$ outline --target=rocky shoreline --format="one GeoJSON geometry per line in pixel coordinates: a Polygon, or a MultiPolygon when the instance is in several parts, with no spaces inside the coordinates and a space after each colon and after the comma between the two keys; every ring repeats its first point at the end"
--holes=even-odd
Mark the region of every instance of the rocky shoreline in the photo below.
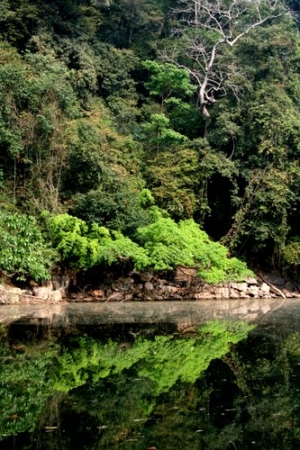
{"type": "Polygon", "coordinates": [[[236,299],[293,298],[300,297],[299,289],[291,284],[286,282],[279,276],[261,274],[255,278],[250,278],[242,282],[219,283],[218,285],[209,285],[204,283],[198,278],[194,269],[186,268],[178,268],[171,279],[165,279],[149,274],[135,272],[126,277],[122,277],[95,285],[89,284],[75,290],[70,288],[70,280],[65,276],[54,276],[52,281],[43,286],[34,286],[24,289],[4,284],[0,285],[0,304],[39,304],[48,303],[53,304],[63,302],[119,302],[134,301],[191,300],[236,299]]]}

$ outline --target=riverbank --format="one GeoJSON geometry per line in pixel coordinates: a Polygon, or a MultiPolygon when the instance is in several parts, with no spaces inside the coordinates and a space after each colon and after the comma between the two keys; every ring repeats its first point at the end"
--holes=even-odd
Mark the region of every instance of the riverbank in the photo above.
{"type": "Polygon", "coordinates": [[[54,304],[64,302],[97,302],[164,301],[177,300],[175,301],[233,299],[255,299],[278,298],[296,298],[300,296],[299,289],[290,282],[286,282],[279,276],[267,274],[259,274],[256,278],[252,277],[240,282],[219,283],[218,285],[212,285],[206,284],[198,278],[195,270],[188,268],[178,268],[173,275],[167,279],[147,273],[132,272],[128,277],[108,278],[103,282],[97,283],[95,277],[92,283],[73,285],[69,277],[54,275],[52,281],[43,286],[34,285],[23,289],[15,286],[0,284],[0,304],[54,304]]]}

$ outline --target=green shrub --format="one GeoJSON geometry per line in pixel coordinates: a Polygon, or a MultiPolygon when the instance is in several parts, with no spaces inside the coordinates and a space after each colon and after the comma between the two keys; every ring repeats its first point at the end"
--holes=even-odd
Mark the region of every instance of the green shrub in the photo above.
{"type": "Polygon", "coordinates": [[[294,241],[289,243],[285,248],[283,251],[283,257],[286,264],[286,265],[291,266],[295,266],[300,264],[300,242],[299,237],[295,238],[294,237],[294,241]]]}
{"type": "Polygon", "coordinates": [[[95,223],[89,226],[86,222],[82,220],[67,214],[62,214],[54,216],[46,216],[46,224],[48,232],[54,246],[59,252],[64,263],[70,267],[76,270],[80,269],[87,270],[93,266],[102,263],[109,265],[123,259],[131,259],[133,262],[142,260],[146,264],[147,257],[144,249],[119,232],[111,231],[104,227],[100,226],[95,223]]]}
{"type": "MultiPolygon", "coordinates": [[[[161,218],[154,223],[138,230],[137,237],[144,247],[147,252],[149,258],[147,263],[155,270],[163,270],[175,268],[177,266],[198,266],[199,274],[207,283],[216,283],[229,280],[233,281],[242,279],[253,274],[247,268],[246,264],[235,258],[229,258],[227,249],[219,243],[211,241],[206,233],[192,220],[188,220],[182,221],[177,224],[170,218],[161,218]]],[[[141,269],[145,268],[142,263],[139,267],[141,269]]]]}
{"type": "Polygon", "coordinates": [[[34,217],[17,214],[10,214],[0,211],[0,270],[6,275],[10,277],[14,277],[19,280],[25,280],[26,277],[30,276],[37,281],[50,278],[49,270],[55,258],[56,253],[46,245],[41,232],[34,217]]]}
{"type": "Polygon", "coordinates": [[[155,222],[145,227],[139,228],[136,235],[137,243],[117,231],[111,231],[94,223],[90,226],[84,221],[75,217],[65,214],[47,217],[46,221],[48,232],[54,246],[60,253],[63,263],[76,270],[87,270],[95,265],[103,263],[109,266],[121,260],[131,260],[137,270],[171,270],[179,266],[197,267],[199,271],[199,276],[209,283],[216,283],[228,280],[240,280],[252,274],[244,263],[235,258],[227,258],[228,250],[220,244],[211,241],[206,233],[192,220],[183,221],[178,224],[169,218],[164,218],[158,213],[152,215],[157,218],[155,222]]]}

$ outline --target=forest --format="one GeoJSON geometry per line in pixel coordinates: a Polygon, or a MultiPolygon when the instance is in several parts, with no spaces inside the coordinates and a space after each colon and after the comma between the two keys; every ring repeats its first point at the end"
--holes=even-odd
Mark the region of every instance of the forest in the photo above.
{"type": "Polygon", "coordinates": [[[117,267],[121,264],[129,270],[152,271],[172,270],[179,266],[197,267],[200,277],[209,283],[241,279],[256,270],[273,271],[297,279],[300,260],[300,44],[299,32],[300,5],[294,0],[84,0],[2,0],[0,6],[0,273],[11,281],[46,280],[56,268],[76,274],[97,267],[117,267]]]}

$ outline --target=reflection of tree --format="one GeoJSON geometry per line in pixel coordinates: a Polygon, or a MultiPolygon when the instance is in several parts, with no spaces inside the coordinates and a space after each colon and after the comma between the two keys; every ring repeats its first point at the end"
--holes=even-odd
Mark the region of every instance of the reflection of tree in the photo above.
{"type": "Polygon", "coordinates": [[[211,322],[202,327],[197,336],[181,339],[175,339],[171,336],[157,336],[152,340],[138,338],[131,346],[112,341],[104,344],[85,337],[76,342],[77,348],[65,350],[59,359],[58,376],[56,382],[56,389],[62,391],[67,391],[85,384],[89,381],[97,381],[108,376],[121,373],[126,369],[134,367],[138,376],[154,381],[153,397],[167,391],[178,381],[195,382],[201,373],[206,370],[212,360],[221,357],[228,352],[228,343],[236,343],[245,338],[253,326],[242,323],[211,322]]]}
{"type": "Polygon", "coordinates": [[[298,381],[299,373],[297,353],[300,354],[300,333],[289,336],[283,340],[254,337],[246,343],[241,345],[223,358],[234,376],[240,392],[234,401],[236,413],[236,420],[239,424],[240,433],[237,437],[236,445],[238,446],[242,444],[243,448],[251,448],[251,442],[255,440],[257,448],[290,449],[299,446],[300,432],[299,413],[299,394],[298,381]]]}
{"type": "MultiPolygon", "coordinates": [[[[230,351],[221,359],[214,359],[195,383],[177,380],[170,388],[157,393],[159,384],[155,379],[139,378],[137,375],[139,364],[130,370],[81,388],[73,390],[70,394],[73,403],[67,412],[78,429],[78,435],[83,441],[87,422],[91,428],[88,449],[97,449],[109,447],[113,449],[144,449],[153,445],[166,450],[177,448],[225,450],[261,448],[284,449],[288,450],[299,446],[299,424],[298,411],[299,397],[298,388],[300,345],[300,334],[295,334],[282,340],[258,336],[253,336],[245,342],[230,346],[230,351]],[[153,407],[150,415],[147,419],[145,405],[151,401],[153,407]],[[85,414],[85,420],[82,424],[82,414],[85,414]]],[[[160,369],[160,376],[164,377],[164,370],[160,369]]],[[[178,370],[176,361],[173,370],[178,370]]],[[[74,435],[73,445],[77,441],[74,435]]]]}
{"type": "Polygon", "coordinates": [[[53,381],[50,370],[51,365],[56,354],[57,348],[47,343],[43,345],[30,348],[20,346],[10,349],[7,343],[1,340],[0,351],[0,441],[6,435],[11,435],[26,431],[33,431],[37,421],[46,403],[49,396],[53,394],[53,381]]]}
{"type": "MultiPolygon", "coordinates": [[[[189,426],[197,430],[198,424],[194,423],[199,414],[191,414],[191,409],[196,411],[199,403],[207,405],[210,390],[202,387],[200,391],[192,385],[205,371],[213,359],[219,358],[228,352],[229,343],[236,343],[245,338],[252,327],[242,323],[213,322],[204,326],[196,336],[176,339],[170,336],[158,336],[152,340],[138,339],[131,345],[119,344],[115,342],[101,343],[87,338],[77,341],[77,347],[65,351],[60,359],[59,377],[56,382],[57,388],[66,391],[78,386],[69,393],[73,406],[68,405],[69,422],[71,425],[70,434],[74,436],[71,447],[79,441],[84,443],[85,427],[89,423],[89,444],[85,448],[99,449],[109,444],[110,448],[145,448],[145,440],[140,436],[144,435],[149,447],[154,441],[164,439],[160,447],[174,449],[178,443],[187,440],[183,430],[189,430],[189,426]],[[76,437],[72,431],[75,427],[77,431],[76,437]],[[151,437],[146,438],[149,428],[151,437]],[[166,420],[164,414],[168,410],[166,420]],[[179,425],[184,420],[184,426],[179,425]]],[[[192,433],[193,438],[188,448],[198,448],[196,443],[202,441],[201,435],[192,433]]],[[[201,412],[204,429],[209,425],[208,417],[201,412]]],[[[62,427],[68,428],[68,421],[62,427]]]]}
{"type": "MultiPolygon", "coordinates": [[[[34,347],[23,347],[21,353],[9,353],[8,345],[2,347],[2,369],[0,374],[1,394],[1,434],[9,435],[27,431],[33,431],[39,419],[38,427],[57,426],[52,436],[57,438],[60,428],[68,429],[69,418],[71,417],[71,429],[65,444],[72,440],[72,436],[82,437],[82,448],[90,448],[110,442],[119,446],[122,441],[125,445],[128,439],[139,439],[145,423],[151,422],[159,396],[174,392],[182,384],[180,397],[185,396],[184,391],[193,392],[192,384],[204,372],[214,358],[219,358],[227,352],[229,343],[235,343],[246,337],[248,332],[252,327],[242,323],[213,323],[203,327],[198,334],[184,338],[169,336],[157,336],[152,339],[138,338],[132,343],[111,341],[103,343],[87,337],[73,339],[72,343],[57,357],[57,346],[53,347],[48,343],[34,347]],[[95,431],[89,435],[90,445],[85,447],[86,422],[95,431]],[[68,392],[72,390],[68,398],[57,391],[68,392]]],[[[39,439],[43,441],[39,448],[51,447],[51,439],[48,434],[46,441],[38,432],[39,439]]]]}
{"type": "Polygon", "coordinates": [[[155,445],[158,449],[171,450],[178,448],[220,450],[249,449],[256,448],[278,450],[298,449],[300,438],[299,408],[300,346],[300,333],[294,333],[286,337],[251,334],[247,340],[242,341],[251,327],[244,324],[228,324],[215,322],[203,327],[198,334],[186,337],[160,336],[149,339],[139,337],[132,342],[115,341],[103,342],[90,338],[74,338],[58,356],[57,347],[49,347],[48,343],[34,347],[17,348],[13,353],[8,353],[8,347],[3,344],[1,349],[0,394],[1,415],[0,419],[1,435],[17,434],[26,430],[35,431],[30,438],[22,437],[23,449],[69,449],[78,448],[91,450],[114,449],[131,449],[142,450],[155,445]],[[47,426],[55,426],[53,433],[44,433],[47,426]]]}

